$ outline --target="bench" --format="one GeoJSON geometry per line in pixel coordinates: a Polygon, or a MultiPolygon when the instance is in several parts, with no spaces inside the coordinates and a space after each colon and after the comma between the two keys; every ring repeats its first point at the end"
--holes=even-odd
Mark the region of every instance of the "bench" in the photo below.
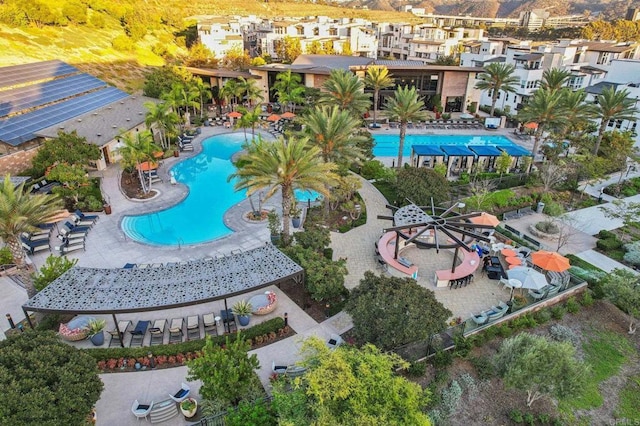
{"type": "Polygon", "coordinates": [[[151,423],[160,423],[172,418],[179,414],[177,407],[177,403],[171,399],[168,399],[154,404],[152,409],[149,414],[149,418],[151,423]]]}
{"type": "Polygon", "coordinates": [[[518,210],[518,214],[521,216],[522,216],[535,213],[529,205],[528,207],[522,208],[518,210]]]}
{"type": "Polygon", "coordinates": [[[378,250],[380,258],[388,265],[387,271],[393,275],[404,277],[407,276],[417,279],[418,267],[407,261],[403,258],[395,259],[395,245],[396,233],[392,231],[384,234],[378,242],[378,250]],[[404,259],[401,263],[400,259],[404,259]]]}
{"type": "Polygon", "coordinates": [[[517,210],[512,210],[514,211],[510,211],[503,213],[503,219],[504,221],[512,219],[516,219],[520,217],[520,216],[517,210]]]}
{"type": "Polygon", "coordinates": [[[510,226],[505,224],[504,227],[504,229],[517,236],[520,237],[521,235],[520,231],[510,226]]]}
{"type": "Polygon", "coordinates": [[[523,234],[523,238],[537,249],[541,249],[542,248],[542,244],[538,241],[531,237],[525,234],[523,234]]]}
{"type": "Polygon", "coordinates": [[[452,273],[450,268],[443,270],[437,270],[435,274],[436,287],[447,287],[450,281],[464,278],[474,273],[480,265],[480,257],[476,251],[468,252],[462,248],[458,251],[458,255],[461,256],[461,262],[452,273]]]}

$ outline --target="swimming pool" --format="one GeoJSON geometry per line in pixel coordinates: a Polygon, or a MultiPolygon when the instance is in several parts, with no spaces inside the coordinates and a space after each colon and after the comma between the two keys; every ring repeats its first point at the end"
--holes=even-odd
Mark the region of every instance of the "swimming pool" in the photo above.
{"type": "MultiPolygon", "coordinates": [[[[519,146],[502,135],[484,135],[480,136],[470,135],[418,135],[412,134],[406,136],[403,151],[403,156],[408,158],[411,154],[411,147],[414,145],[441,145],[495,146],[497,147],[512,146],[519,146]]],[[[397,157],[398,153],[399,135],[387,135],[373,134],[375,145],[373,152],[375,157],[397,157]]]]}
{"type": "Polygon", "coordinates": [[[245,139],[241,132],[210,137],[203,141],[203,151],[198,155],[180,162],[171,169],[176,180],[188,186],[190,192],[184,200],[171,208],[148,214],[133,216],[125,216],[122,221],[122,228],[128,237],[136,241],[148,244],[174,246],[204,243],[233,233],[223,222],[224,213],[232,206],[246,198],[246,191],[234,191],[234,182],[227,182],[227,177],[236,170],[230,160],[233,154],[241,150],[245,139]]]}

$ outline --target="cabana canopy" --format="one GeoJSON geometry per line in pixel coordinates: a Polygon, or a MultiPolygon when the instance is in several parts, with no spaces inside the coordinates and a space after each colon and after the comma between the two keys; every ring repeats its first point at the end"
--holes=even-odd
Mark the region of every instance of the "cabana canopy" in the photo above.
{"type": "Polygon", "coordinates": [[[23,305],[23,311],[109,314],[160,310],[219,300],[272,285],[290,282],[302,283],[304,272],[302,268],[272,245],[268,244],[255,249],[217,259],[206,259],[168,266],[139,269],[108,269],[73,267],[23,305]]]}
{"type": "Polygon", "coordinates": [[[500,156],[502,152],[497,147],[490,145],[469,145],[468,147],[478,155],[476,156],[500,156]]]}
{"type": "Polygon", "coordinates": [[[433,145],[413,145],[412,148],[415,154],[419,156],[445,156],[444,152],[441,150],[439,146],[433,145]]]}
{"type": "Polygon", "coordinates": [[[443,145],[439,147],[449,156],[468,156],[475,157],[475,153],[469,149],[465,146],[461,145],[443,145]]]}
{"type": "Polygon", "coordinates": [[[503,151],[507,152],[510,156],[516,157],[527,156],[531,156],[531,152],[519,146],[515,145],[511,145],[507,146],[500,146],[499,148],[503,151]]]}

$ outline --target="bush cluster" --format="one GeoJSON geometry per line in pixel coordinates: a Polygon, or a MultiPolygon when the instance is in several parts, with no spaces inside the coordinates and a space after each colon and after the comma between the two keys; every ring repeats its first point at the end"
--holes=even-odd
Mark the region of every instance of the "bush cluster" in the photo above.
{"type": "Polygon", "coordinates": [[[555,324],[550,327],[549,331],[551,338],[559,342],[568,342],[575,346],[578,346],[579,340],[577,334],[571,329],[565,326],[559,324],[555,324]]]}

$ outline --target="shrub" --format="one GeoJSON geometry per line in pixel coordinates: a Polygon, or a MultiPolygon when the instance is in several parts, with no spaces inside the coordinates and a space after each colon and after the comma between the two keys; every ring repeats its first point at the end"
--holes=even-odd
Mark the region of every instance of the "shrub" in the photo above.
{"type": "Polygon", "coordinates": [[[514,422],[518,424],[522,423],[524,419],[523,420],[523,415],[519,410],[515,409],[514,409],[509,412],[509,418],[514,422]]]}
{"type": "Polygon", "coordinates": [[[597,240],[596,245],[599,249],[606,252],[616,250],[622,247],[622,242],[617,239],[610,238],[606,239],[601,239],[597,240]]]}
{"type": "Polygon", "coordinates": [[[414,362],[409,365],[407,372],[410,376],[415,377],[421,377],[425,375],[427,366],[426,367],[426,363],[422,362],[414,362]]]}
{"type": "Polygon", "coordinates": [[[482,380],[487,380],[491,379],[496,376],[496,370],[494,365],[490,358],[485,356],[478,357],[473,357],[469,359],[471,363],[475,369],[479,379],[482,380]]]}
{"type": "Polygon", "coordinates": [[[566,312],[565,308],[564,307],[560,305],[556,305],[551,308],[551,314],[553,318],[557,320],[561,320],[566,312]]]}
{"type": "Polygon", "coordinates": [[[591,291],[588,290],[584,292],[580,301],[581,304],[586,307],[592,306],[594,302],[594,299],[591,291]]]}
{"type": "Polygon", "coordinates": [[[478,388],[477,384],[475,380],[471,375],[467,373],[464,373],[459,376],[459,380],[464,388],[468,392],[473,395],[477,393],[478,389],[478,388]]]}
{"type": "Polygon", "coordinates": [[[536,320],[539,324],[543,324],[547,322],[551,319],[552,316],[548,309],[544,309],[535,313],[534,316],[536,320]]]}
{"type": "Polygon", "coordinates": [[[393,170],[384,166],[384,164],[378,160],[371,160],[363,163],[360,173],[362,177],[368,180],[372,179],[379,180],[389,180],[393,178],[394,174],[393,170]]]}
{"type": "Polygon", "coordinates": [[[455,346],[454,351],[454,355],[461,358],[466,358],[471,350],[472,343],[465,338],[462,334],[454,335],[454,344],[455,346]]]}
{"type": "Polygon", "coordinates": [[[568,342],[575,346],[579,343],[578,337],[575,332],[571,329],[565,326],[559,324],[555,324],[551,326],[549,331],[551,338],[559,342],[568,342]]]}
{"type": "Polygon", "coordinates": [[[556,223],[555,223],[551,221],[542,221],[536,223],[535,226],[536,229],[544,233],[551,234],[555,234],[559,233],[559,229],[556,223]]]}
{"type": "Polygon", "coordinates": [[[265,404],[265,402],[261,400],[253,402],[242,401],[235,410],[229,410],[224,420],[227,426],[263,425],[268,426],[277,424],[276,418],[269,405],[265,404]]]}
{"type": "Polygon", "coordinates": [[[533,426],[535,423],[535,417],[532,413],[528,412],[524,414],[523,419],[526,424],[533,426]]]}
{"type": "Polygon", "coordinates": [[[3,247],[0,251],[0,265],[4,265],[13,264],[13,257],[8,247],[3,247]]]}
{"type": "Polygon", "coordinates": [[[441,404],[443,415],[444,413],[446,417],[450,417],[456,410],[460,402],[462,394],[462,389],[457,381],[453,380],[450,385],[442,390],[442,400],[441,404]]]}
{"type": "Polygon", "coordinates": [[[606,230],[603,229],[602,231],[601,229],[597,235],[598,239],[613,239],[617,238],[616,234],[610,231],[606,230]]]}
{"type": "Polygon", "coordinates": [[[433,366],[437,369],[444,369],[452,364],[453,360],[453,355],[450,351],[438,350],[432,358],[432,362],[433,366]]]}
{"type": "Polygon", "coordinates": [[[574,313],[578,312],[580,308],[580,305],[575,298],[576,297],[570,297],[565,304],[565,306],[568,312],[573,314],[574,313]]]}

